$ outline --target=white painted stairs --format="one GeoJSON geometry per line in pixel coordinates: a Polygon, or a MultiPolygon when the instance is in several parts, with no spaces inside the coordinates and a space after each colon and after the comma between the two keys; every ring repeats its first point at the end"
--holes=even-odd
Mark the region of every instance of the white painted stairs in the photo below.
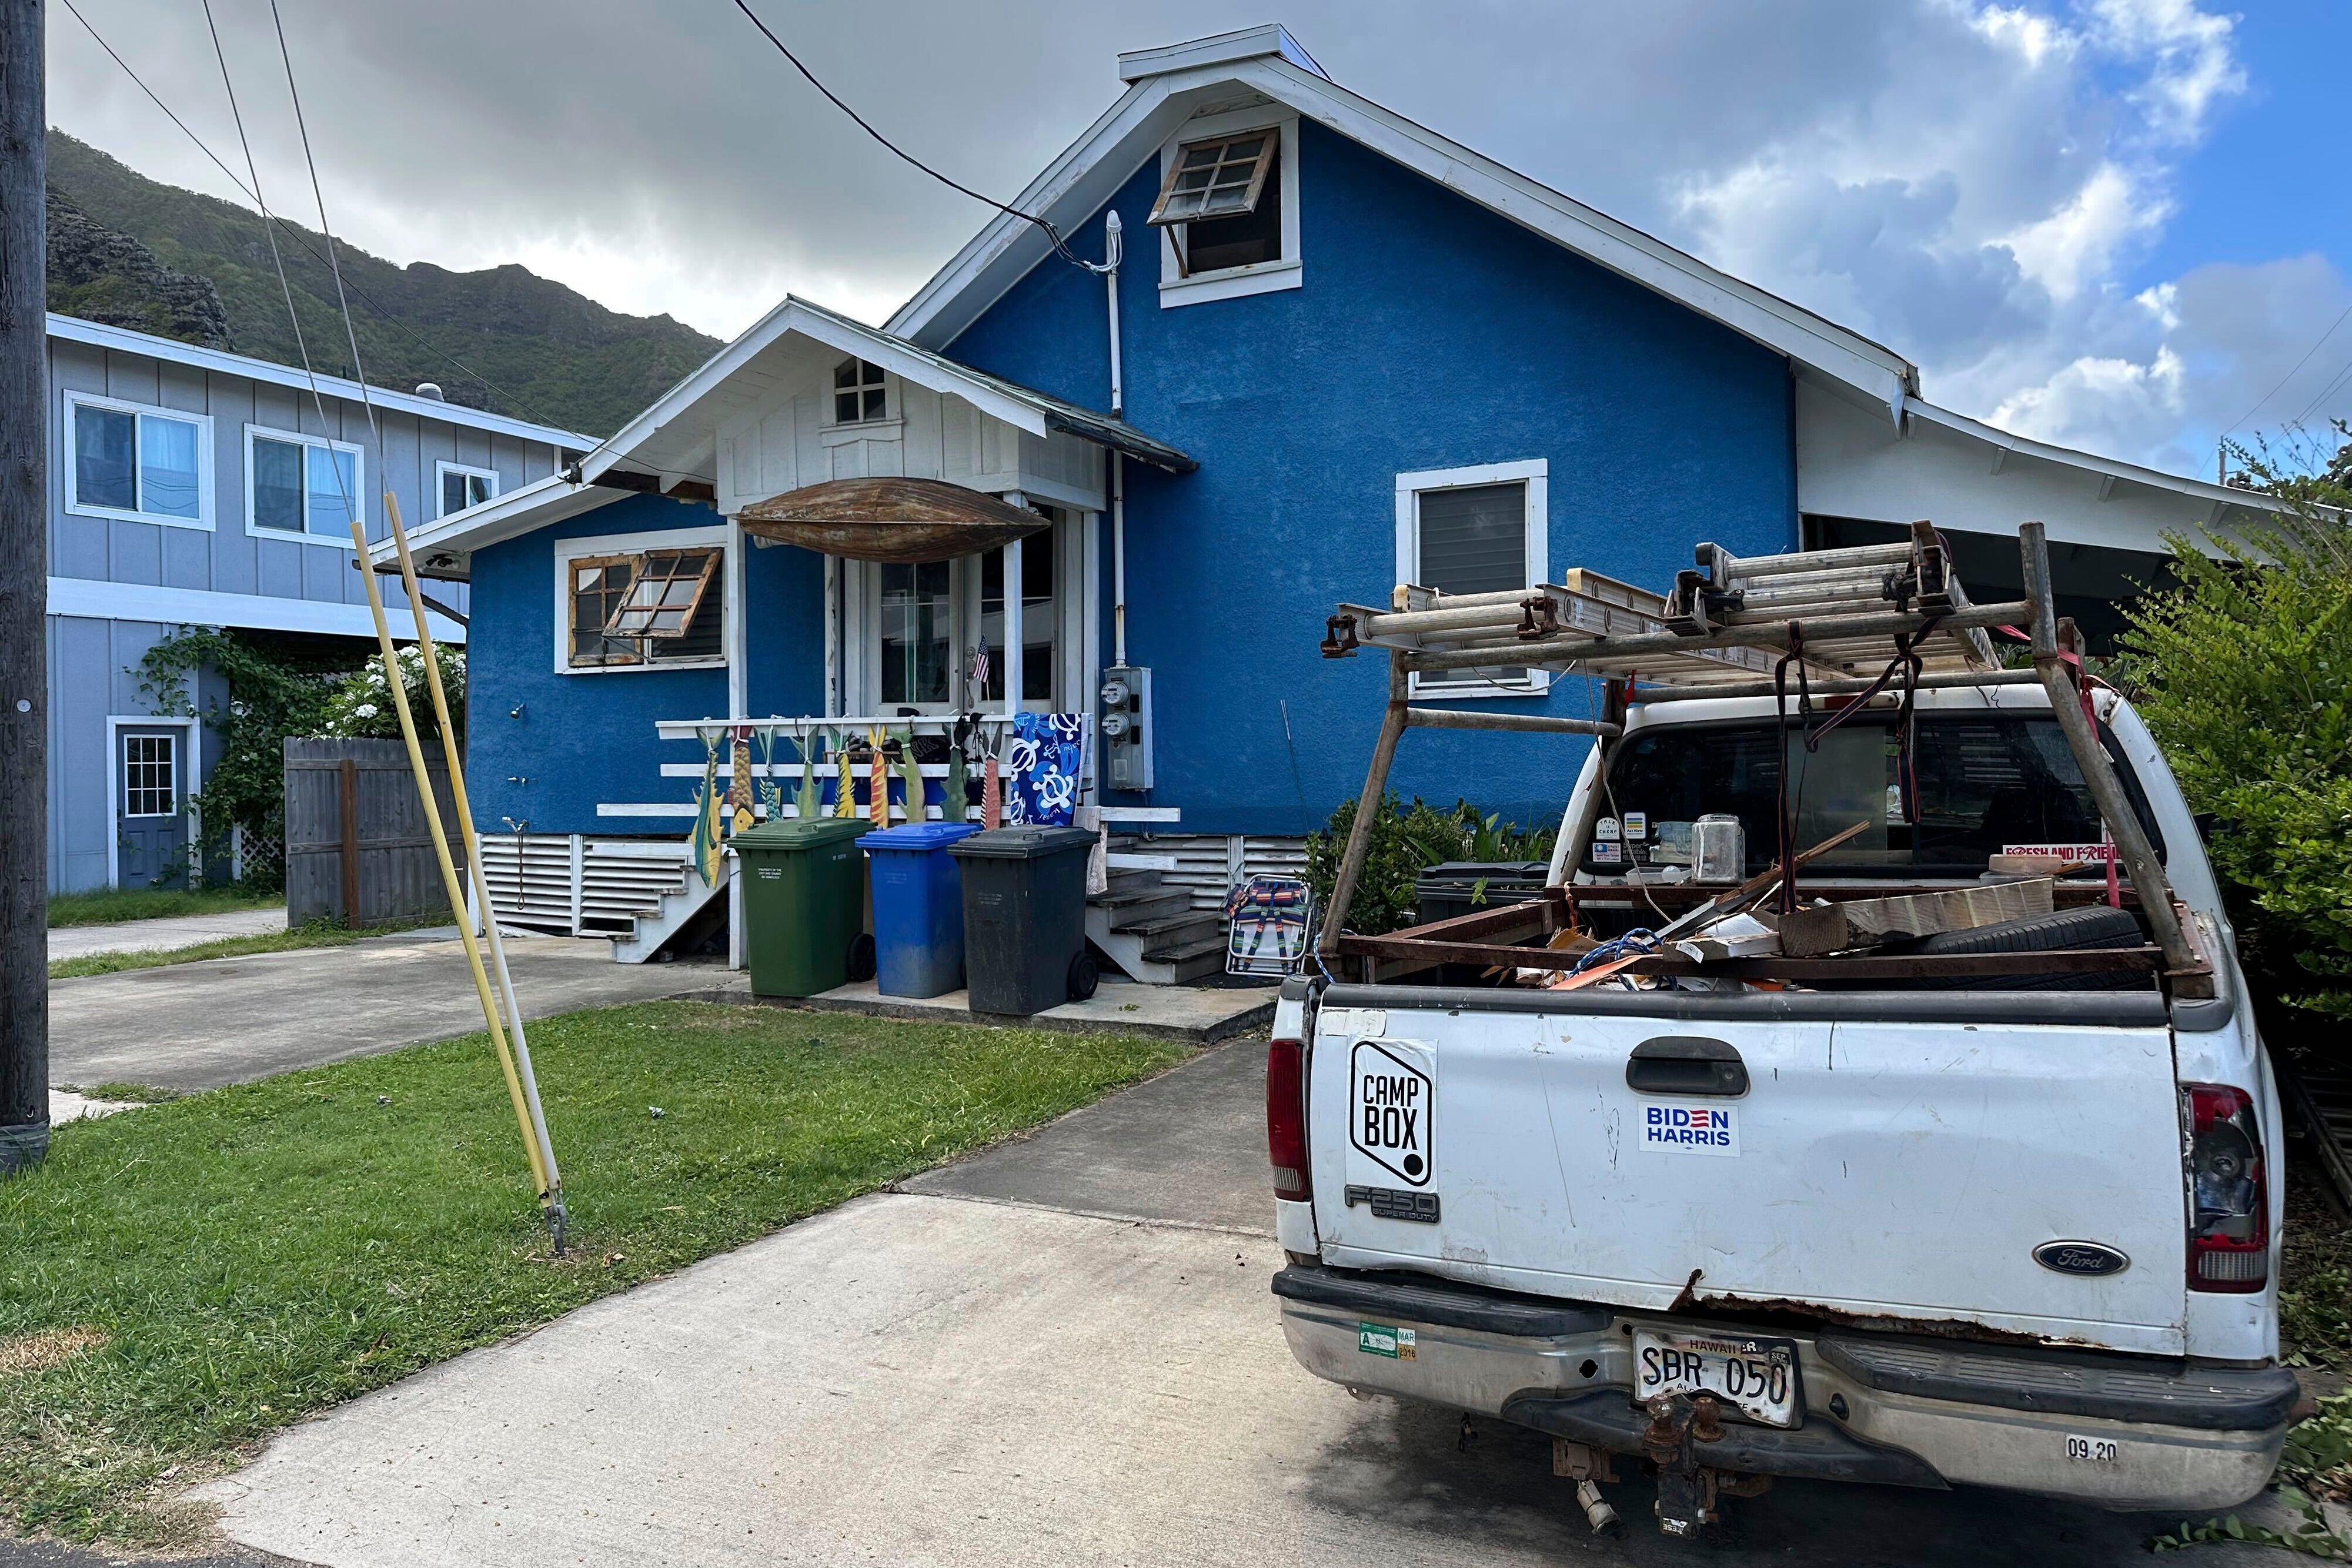
{"type": "Polygon", "coordinates": [[[1165,882],[1160,870],[1113,869],[1106,893],[1089,896],[1086,911],[1087,937],[1099,952],[1136,982],[1157,985],[1186,984],[1223,971],[1227,945],[1226,927],[1219,911],[1194,909],[1190,889],[1165,882]]]}
{"type": "Polygon", "coordinates": [[[655,959],[669,943],[688,933],[688,927],[708,917],[710,924],[722,917],[736,862],[732,853],[722,857],[717,885],[707,884],[690,863],[680,862],[676,879],[659,889],[654,907],[634,912],[630,931],[611,936],[614,962],[639,965],[655,959]]]}

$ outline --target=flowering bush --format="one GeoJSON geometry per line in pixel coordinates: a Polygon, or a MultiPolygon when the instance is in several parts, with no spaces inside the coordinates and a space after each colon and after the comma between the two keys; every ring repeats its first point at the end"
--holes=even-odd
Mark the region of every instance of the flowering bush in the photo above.
{"type": "MultiPolygon", "coordinates": [[[[398,738],[401,735],[397,713],[380,653],[338,685],[328,699],[325,719],[318,734],[334,737],[398,738]]],[[[402,683],[421,736],[429,740],[436,734],[433,706],[423,658],[414,646],[400,649],[397,659],[402,683]]],[[[436,645],[436,653],[454,725],[462,737],[465,722],[466,667],[464,652],[436,645]]]]}

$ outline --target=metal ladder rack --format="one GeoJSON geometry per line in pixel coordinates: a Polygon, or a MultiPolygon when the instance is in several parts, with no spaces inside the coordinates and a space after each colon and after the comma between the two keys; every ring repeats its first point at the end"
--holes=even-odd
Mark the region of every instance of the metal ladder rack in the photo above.
{"type": "MultiPolygon", "coordinates": [[[[1400,585],[1388,610],[1342,602],[1327,621],[1322,654],[1339,659],[1373,646],[1389,653],[1388,703],[1360,802],[1381,800],[1402,733],[1412,727],[1595,735],[1606,756],[1631,703],[1773,695],[1798,668],[1813,695],[1861,692],[1895,678],[1913,688],[2039,684],[2116,848],[2177,995],[2211,997],[2214,973],[2191,943],[2154,851],[2084,709],[2078,669],[2061,650],[2042,524],[2027,521],[2019,530],[2024,598],[1981,605],[1969,601],[1932,525],[1920,522],[1902,542],[1744,559],[1708,543],[1663,597],[1590,572],[1571,571],[1564,582],[1493,593],[1454,595],[1400,585]],[[1594,719],[1412,706],[1408,699],[1414,673],[1537,669],[1609,677],[1604,716],[1594,719]],[[2024,628],[2032,645],[2032,671],[2001,669],[1984,628],[2024,628]]],[[[1319,946],[1328,957],[1369,939],[1344,936],[1345,923],[1370,846],[1374,811],[1359,809],[1339,868],[1319,946]]],[[[1448,940],[1496,938],[1528,916],[1485,911],[1444,923],[1448,940]]],[[[1596,796],[1580,821],[1563,825],[1573,856],[1599,813],[1596,796]]],[[[1481,954],[1524,953],[1526,967],[1550,967],[1544,949],[1480,946],[1481,954]]]]}

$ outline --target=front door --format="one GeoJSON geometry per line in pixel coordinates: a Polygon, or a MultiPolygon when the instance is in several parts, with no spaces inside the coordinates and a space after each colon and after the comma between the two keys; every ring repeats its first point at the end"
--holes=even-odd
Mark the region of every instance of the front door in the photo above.
{"type": "Polygon", "coordinates": [[[120,843],[118,863],[119,883],[127,888],[179,887],[187,883],[187,818],[183,807],[184,734],[177,728],[124,728],[119,732],[119,795],[115,803],[120,843]]]}

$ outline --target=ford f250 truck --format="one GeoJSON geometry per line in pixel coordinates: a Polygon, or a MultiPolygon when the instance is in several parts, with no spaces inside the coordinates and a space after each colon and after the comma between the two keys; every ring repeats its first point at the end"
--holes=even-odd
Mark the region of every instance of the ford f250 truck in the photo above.
{"type": "MultiPolygon", "coordinates": [[[[2299,1389],[2278,1358],[2279,1105],[2199,831],[2148,731],[2125,701],[2097,693],[2099,735],[2212,968],[2211,984],[2175,988],[2145,969],[1755,986],[1733,981],[1604,983],[1577,989],[1286,981],[1268,1055],[1267,1116],[1283,1270],[1274,1281],[1286,1341],[1304,1367],[1351,1390],[1427,1401],[1548,1433],[1591,1508],[1616,1455],[1655,1465],[1661,1524],[1688,1534],[1725,1492],[1751,1496],[1769,1476],[2015,1490],[2118,1509],[2220,1510],[2255,1494],[2273,1471],[2299,1389]]],[[[1656,927],[1642,852],[1705,814],[1741,820],[1750,871],[1770,865],[1783,766],[1805,768],[1798,840],[1818,843],[1859,814],[1872,824],[1809,867],[1807,885],[1981,885],[1993,857],[2034,845],[2099,843],[2102,821],[2039,686],[1918,691],[1906,745],[1916,800],[1895,810],[1897,716],[1872,703],[1809,752],[1769,696],[1637,704],[1577,782],[1572,821],[1596,789],[1619,832],[1561,869],[1587,918],[1656,927]]],[[[2098,873],[2065,882],[2054,912],[1959,934],[1940,951],[2056,953],[2146,940],[2098,873]]]]}

